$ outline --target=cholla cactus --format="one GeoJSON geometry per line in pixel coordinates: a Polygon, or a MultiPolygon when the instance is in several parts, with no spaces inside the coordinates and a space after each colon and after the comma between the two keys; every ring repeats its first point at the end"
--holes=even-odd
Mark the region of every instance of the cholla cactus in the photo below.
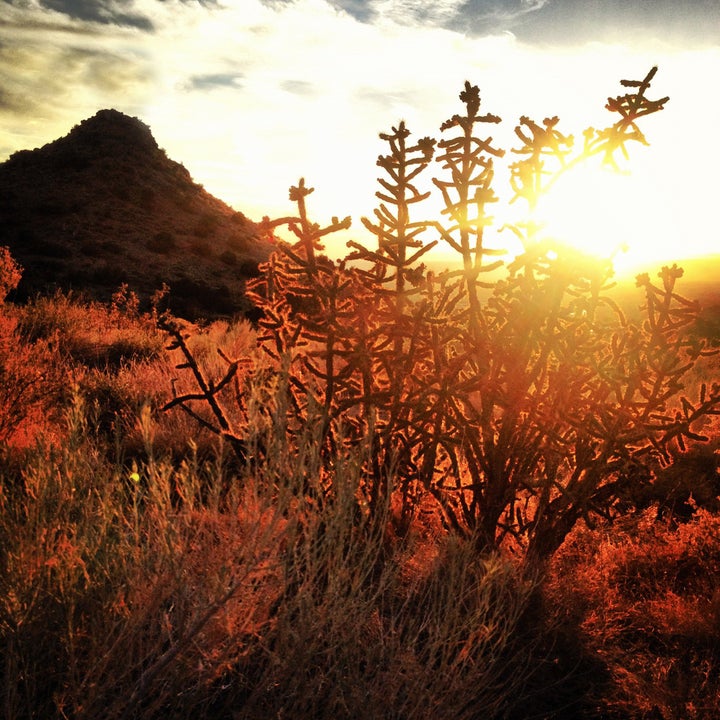
{"type": "MultiPolygon", "coordinates": [[[[612,266],[585,257],[543,235],[531,220],[511,226],[525,250],[502,270],[504,249],[489,246],[485,231],[493,222],[489,209],[497,202],[495,164],[505,156],[490,137],[477,137],[477,129],[500,123],[498,116],[480,113],[480,89],[467,82],[460,96],[465,112],[442,123],[443,140],[413,139],[404,122],[381,136],[389,150],[376,161],[382,172],[375,216],[362,222],[377,242],[372,248],[351,240],[349,256],[339,263],[323,257],[321,239],[351,223],[334,218],[324,229],[308,220],[304,180],[290,190],[298,215],[266,223],[269,231],[285,225],[297,240],[280,244],[259,278],[248,285],[249,294],[261,311],[259,342],[286,377],[285,432],[305,437],[312,426],[322,447],[324,492],[333,495],[332,464],[342,446],[361,445],[368,449],[358,508],[371,513],[399,494],[400,526],[406,526],[422,497],[435,498],[446,526],[473,535],[484,550],[508,543],[525,552],[532,565],[553,554],[578,520],[617,514],[631,465],[650,455],[667,456],[669,445],[700,438],[695,426],[707,415],[720,413],[720,387],[702,385],[697,402],[684,397],[683,377],[708,350],[700,343],[690,343],[686,333],[699,308],[677,293],[678,268],[662,268],[659,286],[643,275],[637,280],[645,295],[645,322],[630,322],[609,294],[612,266]],[[428,250],[442,242],[458,253],[462,270],[435,275],[422,264],[428,250]],[[443,221],[421,215],[427,193],[419,184],[436,161],[441,170],[433,182],[443,201],[443,221]]],[[[523,115],[516,129],[515,161],[509,165],[512,200],[526,202],[530,214],[561,175],[574,166],[596,156],[613,165],[631,142],[646,142],[637,125],[642,117],[662,109],[668,99],[647,99],[655,68],[641,81],[621,81],[628,92],[608,101],[607,108],[621,117],[603,130],[585,129],[581,145],[561,129],[556,116],[537,122],[523,115]]]]}

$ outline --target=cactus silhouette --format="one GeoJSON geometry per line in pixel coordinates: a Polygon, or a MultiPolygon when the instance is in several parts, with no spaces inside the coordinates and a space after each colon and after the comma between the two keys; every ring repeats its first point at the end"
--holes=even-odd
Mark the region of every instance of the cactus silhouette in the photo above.
{"type": "MultiPolygon", "coordinates": [[[[495,165],[506,155],[482,129],[500,124],[501,118],[481,111],[480,89],[467,82],[459,96],[465,110],[441,124],[442,137],[414,139],[403,121],[381,136],[388,150],[376,160],[381,173],[374,216],[361,221],[375,240],[372,248],[352,239],[347,257],[334,263],[322,254],[323,237],[350,226],[349,218],[322,226],[309,221],[306,200],[312,191],[302,180],[289,191],[298,214],[265,223],[268,233],[285,226],[297,241],[280,243],[259,277],[248,283],[248,294],[262,313],[257,340],[286,378],[285,432],[301,434],[316,425],[325,463],[323,494],[333,495],[332,460],[343,444],[368,447],[359,511],[368,512],[395,497],[397,531],[406,529],[423,498],[433,498],[447,528],[475,536],[479,551],[510,543],[534,565],[551,557],[580,518],[614,517],[627,494],[628,466],[650,457],[664,459],[687,438],[702,439],[695,427],[703,417],[720,412],[720,387],[703,385],[694,401],[685,396],[681,378],[710,350],[687,336],[700,308],[676,291],[682,270],[664,266],[655,284],[648,275],[637,276],[645,315],[639,322],[628,319],[611,296],[612,263],[592,260],[548,237],[529,219],[508,228],[522,242],[523,252],[507,263],[502,248],[491,246],[486,231],[493,221],[490,210],[497,201],[495,165]],[[459,257],[461,269],[433,273],[422,262],[435,245],[449,246],[459,257]],[[422,216],[428,192],[419,183],[437,170],[431,182],[442,201],[442,218],[422,216]]],[[[615,120],[605,128],[583,130],[581,145],[561,129],[557,116],[537,122],[523,115],[514,131],[520,143],[508,164],[511,200],[526,203],[529,218],[560,176],[573,167],[596,157],[613,167],[633,143],[647,143],[638,125],[643,117],[662,110],[668,99],[647,98],[655,68],[641,81],[621,81],[625,93],[607,101],[615,120]]],[[[222,380],[170,403],[184,407],[197,399],[212,406],[220,432],[226,432],[213,403],[222,380]]]]}

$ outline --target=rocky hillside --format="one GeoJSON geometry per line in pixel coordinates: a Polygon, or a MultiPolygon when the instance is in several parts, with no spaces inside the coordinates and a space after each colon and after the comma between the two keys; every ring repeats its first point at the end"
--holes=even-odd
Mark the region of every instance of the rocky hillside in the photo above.
{"type": "Polygon", "coordinates": [[[205,191],[180,164],[169,159],[143,123],[114,110],[103,110],[78,125],[66,136],[35,150],[18,151],[0,166],[0,245],[7,245],[25,271],[18,295],[19,299],[60,288],[105,301],[125,282],[145,301],[165,282],[170,286],[170,306],[179,316],[209,318],[245,311],[244,280],[256,272],[258,262],[267,258],[272,246],[261,238],[256,224],[205,191]]]}

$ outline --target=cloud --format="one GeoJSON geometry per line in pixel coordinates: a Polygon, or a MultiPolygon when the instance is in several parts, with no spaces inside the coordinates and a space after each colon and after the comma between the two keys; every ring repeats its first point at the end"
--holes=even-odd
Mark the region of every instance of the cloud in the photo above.
{"type": "Polygon", "coordinates": [[[291,80],[293,79],[280,82],[280,87],[287,92],[295,95],[306,96],[312,96],[317,94],[315,86],[312,82],[301,80],[291,80]]]}
{"type": "Polygon", "coordinates": [[[377,23],[390,21],[405,25],[447,27],[461,11],[465,0],[438,0],[434,2],[427,2],[423,0],[368,0],[364,2],[360,0],[329,0],[329,4],[353,17],[360,22],[369,23],[377,23]]]}
{"type": "Polygon", "coordinates": [[[134,0],[40,0],[40,6],[63,14],[73,19],[99,23],[134,27],[141,30],[148,31],[154,30],[152,23],[144,14],[133,12],[134,0]]]}
{"type": "Polygon", "coordinates": [[[5,95],[16,99],[9,110],[22,114],[30,107],[36,112],[44,107],[43,117],[52,117],[55,112],[72,111],[75,102],[84,98],[108,98],[114,96],[119,98],[127,94],[132,95],[133,89],[144,84],[148,68],[137,62],[128,62],[126,57],[112,50],[100,51],[94,48],[78,47],[40,46],[28,43],[22,47],[4,46],[0,51],[0,61],[3,66],[0,77],[5,95]]]}
{"type": "Polygon", "coordinates": [[[355,93],[355,97],[362,103],[369,103],[374,105],[391,115],[393,107],[399,105],[406,105],[410,106],[417,99],[416,94],[408,90],[399,90],[395,91],[381,90],[374,87],[366,86],[360,86],[355,93]]]}
{"type": "Polygon", "coordinates": [[[598,2],[579,2],[575,0],[540,0],[518,1],[496,0],[490,3],[485,0],[468,0],[463,6],[454,27],[461,31],[463,22],[469,34],[482,34],[495,24],[513,32],[523,41],[545,45],[576,45],[591,41],[621,42],[626,41],[644,42],[653,40],[681,42],[691,37],[697,42],[711,41],[715,43],[720,32],[720,5],[713,0],[701,0],[697,2],[680,4],[673,0],[655,0],[651,2],[635,3],[624,0],[602,0],[598,2]],[[488,13],[488,5],[493,6],[488,13]]]}
{"type": "MultiPolygon", "coordinates": [[[[635,3],[624,0],[601,0],[592,2],[575,0],[441,0],[434,2],[418,0],[328,0],[331,5],[363,23],[379,24],[392,22],[406,26],[438,27],[474,37],[480,37],[510,32],[525,42],[546,45],[577,45],[589,41],[656,40],[664,42],[680,42],[692,38],[702,43],[716,44],[720,31],[720,6],[716,0],[696,0],[691,3],[678,3],[674,0],[654,0],[650,2],[635,3]]],[[[281,7],[298,0],[265,0],[274,7],[281,7]]]]}
{"type": "Polygon", "coordinates": [[[231,88],[236,89],[242,86],[243,75],[241,73],[229,72],[218,72],[191,76],[185,86],[188,90],[201,91],[223,88],[231,88]]]}
{"type": "Polygon", "coordinates": [[[19,34],[26,36],[29,34],[49,32],[56,33],[61,32],[71,35],[92,35],[97,34],[97,28],[90,24],[74,22],[66,15],[43,8],[38,4],[23,4],[18,0],[5,0],[6,3],[4,17],[0,18],[0,37],[5,36],[7,42],[14,43],[20,40],[19,34]],[[12,30],[13,36],[8,32],[12,30]]]}
{"type": "Polygon", "coordinates": [[[15,150],[36,147],[66,133],[73,125],[104,107],[117,107],[136,114],[155,79],[155,70],[149,58],[136,43],[137,37],[147,34],[135,27],[106,24],[75,18],[34,1],[8,5],[0,30],[0,147],[4,156],[15,150]]]}
{"type": "MultiPolygon", "coordinates": [[[[492,35],[501,33],[507,30],[519,19],[530,13],[539,12],[550,0],[439,0],[432,2],[424,0],[329,0],[330,5],[348,14],[360,22],[376,24],[391,22],[405,26],[442,28],[474,35],[492,35]]],[[[293,0],[274,0],[281,3],[293,0]]]]}
{"type": "Polygon", "coordinates": [[[512,31],[526,19],[535,15],[544,9],[553,0],[466,0],[454,15],[449,24],[452,29],[474,35],[494,34],[500,32],[512,31]]]}
{"type": "Polygon", "coordinates": [[[354,18],[362,22],[371,22],[377,18],[378,14],[376,7],[378,3],[371,0],[334,0],[331,5],[347,13],[354,18]]]}

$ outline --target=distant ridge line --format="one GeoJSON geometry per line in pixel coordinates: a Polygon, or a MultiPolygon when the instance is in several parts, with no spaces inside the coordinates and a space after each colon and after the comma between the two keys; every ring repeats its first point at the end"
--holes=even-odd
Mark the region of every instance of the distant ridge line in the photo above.
{"type": "Polygon", "coordinates": [[[18,300],[58,290],[79,292],[92,299],[108,301],[121,283],[126,283],[145,301],[165,282],[171,287],[171,308],[188,318],[228,316],[251,310],[244,292],[244,281],[257,273],[257,265],[268,257],[273,246],[261,233],[258,225],[195,183],[187,169],[160,149],[147,123],[109,107],[76,124],[69,133],[34,150],[19,150],[0,165],[0,245],[6,245],[25,270],[17,296],[18,300]]]}

